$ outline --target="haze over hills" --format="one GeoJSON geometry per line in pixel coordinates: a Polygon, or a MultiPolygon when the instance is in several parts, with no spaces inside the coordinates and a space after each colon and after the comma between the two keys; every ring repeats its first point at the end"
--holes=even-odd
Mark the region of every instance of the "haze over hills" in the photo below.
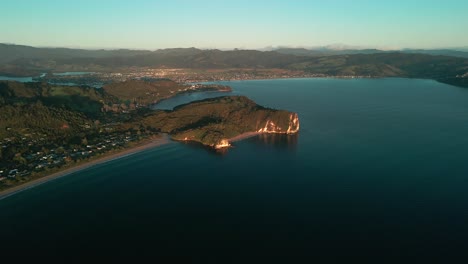
{"type": "Polygon", "coordinates": [[[245,50],[205,50],[194,48],[183,48],[165,49],[153,51],[145,50],[89,50],[58,48],[38,48],[16,45],[0,44],[0,75],[7,75],[26,76],[37,75],[43,72],[72,70],[79,71],[105,71],[109,72],[136,67],[164,68],[207,69],[229,69],[236,68],[259,69],[284,69],[298,71],[320,76],[343,77],[398,77],[427,78],[462,86],[466,86],[468,73],[468,52],[447,49],[439,50],[415,50],[385,51],[374,49],[351,49],[323,48],[312,50],[297,48],[283,48],[271,51],[245,50]]]}
{"type": "Polygon", "coordinates": [[[398,52],[412,54],[417,54],[440,55],[467,58],[468,58],[468,50],[463,50],[463,48],[455,49],[402,49],[398,50],[396,49],[388,50],[374,49],[370,49],[345,48],[343,49],[339,48],[323,47],[306,49],[308,48],[290,48],[280,47],[282,48],[272,49],[274,51],[285,54],[289,54],[301,56],[313,56],[317,57],[322,56],[347,55],[354,54],[364,54],[387,53],[398,52]]]}
{"type": "Polygon", "coordinates": [[[223,51],[215,49],[211,50],[204,50],[193,48],[183,48],[163,49],[154,51],[142,50],[89,50],[58,48],[36,48],[23,46],[0,44],[0,64],[17,66],[46,68],[54,65],[67,64],[85,65],[90,64],[95,64],[114,67],[123,66],[177,67],[182,68],[213,68],[236,67],[262,67],[266,68],[279,67],[306,59],[278,53],[273,51],[265,52],[253,50],[239,50],[223,51]]]}
{"type": "MultiPolygon", "coordinates": [[[[102,58],[123,57],[133,57],[131,56],[141,57],[145,55],[154,55],[156,60],[158,56],[191,56],[210,51],[213,53],[220,52],[238,51],[240,49],[226,50],[189,48],[176,48],[158,49],[153,51],[149,50],[117,49],[83,49],[63,48],[59,47],[55,48],[43,48],[21,45],[0,43],[0,64],[10,63],[20,59],[33,59],[38,60],[42,59],[53,60],[58,60],[82,58],[93,58],[98,59],[102,58]]],[[[394,52],[415,53],[461,57],[468,58],[468,47],[437,49],[401,49],[385,50],[374,48],[361,48],[352,46],[340,45],[342,46],[330,45],[330,46],[307,48],[284,47],[270,48],[261,51],[275,52],[283,54],[302,56],[327,56],[353,54],[369,54],[394,52]]],[[[249,51],[257,51],[253,49],[249,51]]]]}
{"type": "Polygon", "coordinates": [[[117,56],[124,57],[145,54],[149,53],[151,51],[141,50],[118,49],[116,50],[106,50],[102,49],[98,50],[76,49],[68,48],[38,48],[29,46],[0,43],[0,64],[11,62],[20,59],[46,59],[50,60],[59,59],[73,58],[90,57],[97,58],[117,56]]]}
{"type": "Polygon", "coordinates": [[[387,51],[375,49],[340,49],[318,48],[314,49],[298,48],[278,48],[272,50],[284,54],[288,54],[300,56],[311,56],[315,57],[326,56],[342,55],[347,54],[365,54],[382,53],[387,51]]]}
{"type": "Polygon", "coordinates": [[[382,258],[398,263],[409,257],[445,263],[452,256],[466,255],[468,176],[468,33],[468,1],[456,0],[331,1],[173,0],[100,1],[14,0],[1,2],[0,45],[0,218],[2,255],[71,258],[94,256],[182,258],[194,263],[222,259],[235,263],[251,260],[298,262],[310,256],[332,262],[354,258],[382,258]]]}

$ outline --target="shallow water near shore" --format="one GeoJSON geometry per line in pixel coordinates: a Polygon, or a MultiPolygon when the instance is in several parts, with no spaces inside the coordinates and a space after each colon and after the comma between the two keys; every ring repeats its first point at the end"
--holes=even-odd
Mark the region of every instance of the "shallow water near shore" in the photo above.
{"type": "Polygon", "coordinates": [[[223,155],[195,145],[175,142],[103,164],[17,194],[0,201],[0,226],[7,227],[2,230],[0,244],[6,251],[15,249],[20,244],[29,251],[51,249],[66,254],[97,252],[112,254],[145,254],[194,256],[199,259],[219,254],[242,260],[251,254],[268,257],[314,255],[332,260],[341,256],[371,255],[388,257],[434,255],[441,256],[461,252],[468,236],[468,191],[468,90],[426,80],[402,79],[286,79],[225,82],[233,88],[233,94],[245,95],[264,106],[298,112],[302,128],[298,135],[263,135],[239,141],[223,155]]]}

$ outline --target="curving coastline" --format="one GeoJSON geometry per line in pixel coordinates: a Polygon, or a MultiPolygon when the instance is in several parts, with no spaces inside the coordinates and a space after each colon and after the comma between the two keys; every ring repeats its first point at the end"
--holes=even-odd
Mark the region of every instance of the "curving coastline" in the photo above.
{"type": "Polygon", "coordinates": [[[98,165],[135,154],[145,150],[151,149],[157,147],[170,143],[169,135],[163,134],[161,138],[152,139],[151,141],[143,143],[116,153],[112,154],[69,168],[54,173],[28,182],[11,188],[9,188],[0,192],[0,200],[4,199],[11,196],[21,192],[35,187],[40,185],[71,174],[98,165]]]}
{"type": "Polygon", "coordinates": [[[262,134],[286,134],[290,135],[298,133],[300,128],[299,118],[297,113],[290,113],[289,116],[289,122],[288,127],[286,131],[281,127],[277,125],[271,120],[267,120],[264,127],[259,129],[256,131],[246,132],[231,138],[227,139],[223,139],[213,146],[215,149],[219,149],[231,147],[230,143],[262,134]]]}

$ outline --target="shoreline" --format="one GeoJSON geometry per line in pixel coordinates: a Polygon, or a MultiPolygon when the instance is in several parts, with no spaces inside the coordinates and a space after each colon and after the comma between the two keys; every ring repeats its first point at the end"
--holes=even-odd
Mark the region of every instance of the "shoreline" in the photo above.
{"type": "Polygon", "coordinates": [[[255,136],[263,134],[262,132],[246,132],[244,133],[243,133],[234,137],[228,139],[228,143],[229,141],[230,143],[240,141],[248,138],[255,137],[255,136]]]}
{"type": "Polygon", "coordinates": [[[81,171],[92,167],[135,154],[143,151],[161,146],[170,143],[169,135],[163,134],[161,138],[152,139],[148,142],[142,143],[115,153],[104,156],[88,162],[71,167],[31,181],[25,183],[2,191],[0,191],[0,201],[11,196],[21,192],[35,187],[40,185],[54,180],[60,178],[67,176],[73,173],[81,171]]]}

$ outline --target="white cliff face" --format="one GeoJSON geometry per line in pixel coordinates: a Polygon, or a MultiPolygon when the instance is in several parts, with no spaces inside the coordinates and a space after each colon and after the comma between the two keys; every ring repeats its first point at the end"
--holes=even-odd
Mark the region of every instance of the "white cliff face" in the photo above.
{"type": "Polygon", "coordinates": [[[259,129],[257,132],[260,133],[279,133],[294,134],[298,132],[300,127],[299,120],[297,113],[294,113],[289,115],[289,124],[287,130],[285,130],[278,126],[272,121],[271,120],[267,120],[264,127],[259,129]]]}
{"type": "Polygon", "coordinates": [[[289,121],[289,125],[286,133],[289,134],[294,134],[298,132],[300,127],[300,125],[298,115],[297,113],[293,113],[295,114],[290,114],[289,121]]]}
{"type": "MultiPolygon", "coordinates": [[[[289,121],[287,129],[279,126],[272,121],[271,120],[267,120],[264,126],[253,133],[256,134],[267,133],[290,134],[294,134],[299,132],[300,126],[298,115],[297,113],[291,113],[289,116],[289,121]]],[[[221,139],[216,145],[212,146],[216,149],[221,149],[229,147],[231,147],[231,145],[228,139],[221,139]]]]}
{"type": "Polygon", "coordinates": [[[269,120],[268,119],[264,127],[259,129],[257,132],[264,133],[279,133],[277,132],[281,131],[281,127],[278,127],[273,121],[269,120]]]}

